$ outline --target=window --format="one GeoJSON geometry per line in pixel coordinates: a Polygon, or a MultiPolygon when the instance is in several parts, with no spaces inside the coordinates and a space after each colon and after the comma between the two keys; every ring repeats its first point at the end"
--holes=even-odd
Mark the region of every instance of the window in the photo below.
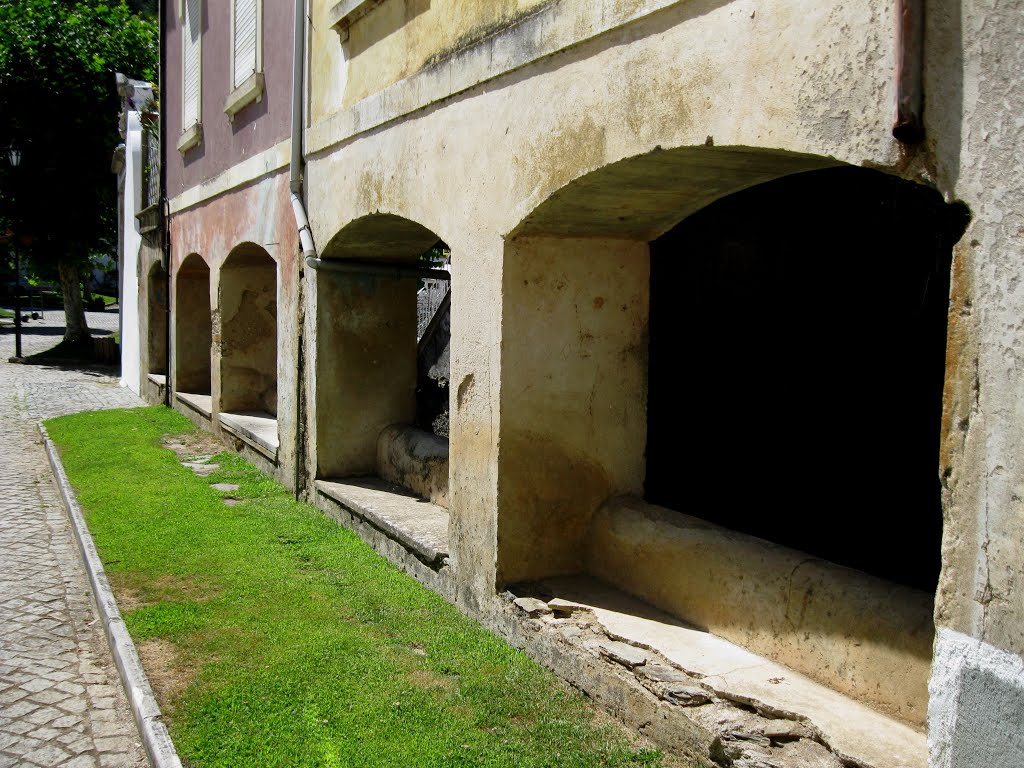
{"type": "Polygon", "coordinates": [[[202,13],[201,0],[182,0],[180,12],[182,23],[182,75],[183,133],[178,143],[179,151],[184,152],[200,143],[202,137],[201,128],[201,17],[202,13]]]}
{"type": "Polygon", "coordinates": [[[231,31],[230,84],[231,90],[225,103],[224,110],[232,121],[237,113],[250,103],[261,101],[263,93],[264,83],[262,71],[262,0],[231,0],[231,31]]]}

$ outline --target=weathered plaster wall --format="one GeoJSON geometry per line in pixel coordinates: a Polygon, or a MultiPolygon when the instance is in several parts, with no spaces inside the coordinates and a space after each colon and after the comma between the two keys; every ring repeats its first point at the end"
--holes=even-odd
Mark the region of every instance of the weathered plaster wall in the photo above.
{"type": "Polygon", "coordinates": [[[386,0],[350,27],[348,40],[342,43],[337,32],[327,25],[328,13],[338,0],[319,0],[313,4],[311,44],[314,83],[334,79],[339,68],[346,70],[344,90],[317,89],[311,94],[314,119],[351,104],[404,78],[453,50],[457,50],[503,27],[539,6],[547,4],[552,0],[398,0],[386,0]]]}
{"type": "MultiPolygon", "coordinates": [[[[964,3],[956,20],[964,51],[961,93],[950,93],[949,110],[935,110],[944,116],[962,109],[966,119],[958,126],[947,119],[938,121],[940,180],[950,193],[968,202],[974,218],[956,252],[947,379],[944,465],[947,515],[944,553],[946,566],[940,588],[937,616],[938,623],[1018,654],[1024,654],[1024,575],[1019,568],[1024,552],[1024,435],[1016,427],[1024,414],[1021,365],[1024,360],[1024,288],[1017,277],[1024,248],[1024,171],[1019,149],[1024,138],[1024,98],[1016,84],[1024,67],[1024,4],[964,3]]],[[[960,4],[948,4],[952,13],[960,4]]]]}
{"type": "MultiPolygon", "coordinates": [[[[452,248],[454,262],[452,324],[451,507],[453,556],[465,600],[486,599],[496,584],[498,535],[497,465],[505,420],[498,394],[502,375],[502,316],[513,303],[503,299],[505,246],[502,240],[537,206],[570,181],[607,164],[661,147],[761,147],[817,156],[818,166],[842,161],[895,167],[901,154],[890,133],[892,19],[874,3],[809,3],[770,7],[747,1],[728,3],[694,0],[677,4],[540,61],[528,68],[371,132],[339,135],[336,126],[360,124],[358,105],[318,124],[314,108],[312,138],[342,143],[312,144],[307,169],[309,209],[315,240],[323,245],[352,221],[378,211],[400,215],[430,228],[452,248]]],[[[491,41],[492,60],[519,43],[541,47],[572,14],[602,13],[603,4],[566,2],[545,8],[539,28],[528,21],[491,41]]],[[[690,199],[713,197],[719,179],[698,172],[700,162],[664,175],[664,185],[684,185],[699,177],[690,199]]],[[[329,90],[346,74],[314,47],[312,71],[329,80],[322,86],[329,90]]],[[[427,75],[413,75],[394,87],[429,95],[427,75]]],[[[610,213],[628,190],[619,187],[603,200],[610,213]]],[[[413,96],[396,90],[394,104],[416,103],[413,96]]],[[[311,285],[309,314],[323,314],[311,285]]],[[[736,189],[737,177],[721,179],[727,191],[736,189]]],[[[310,345],[311,359],[327,347],[310,345]]]]}
{"type": "Polygon", "coordinates": [[[412,421],[415,415],[416,341],[416,280],[349,274],[320,270],[314,273],[318,298],[315,392],[316,414],[317,477],[339,477],[377,473],[377,441],[382,431],[391,424],[412,421]]]}
{"type": "Polygon", "coordinates": [[[942,469],[945,519],[942,573],[935,612],[939,634],[930,713],[933,766],[1014,765],[1024,762],[1024,746],[1016,737],[1024,705],[1024,571],[1024,436],[1019,427],[1024,416],[1024,324],[1024,288],[1019,279],[1024,248],[1024,168],[1020,151],[1024,137],[1024,96],[1018,84],[1024,67],[1024,3],[987,0],[936,0],[930,4],[925,84],[927,97],[925,120],[939,187],[949,196],[964,200],[972,210],[972,223],[955,251],[943,431],[942,469]]]}
{"type": "MultiPolygon", "coordinates": [[[[221,291],[222,269],[227,258],[236,247],[248,243],[266,252],[277,263],[276,310],[278,321],[276,351],[278,436],[280,444],[277,463],[272,469],[278,479],[290,486],[295,483],[299,369],[298,348],[302,337],[295,331],[298,314],[298,239],[290,204],[287,172],[259,178],[252,183],[172,215],[170,223],[172,275],[176,275],[184,257],[191,253],[201,253],[210,266],[210,308],[213,318],[211,391],[214,415],[219,411],[222,396],[221,361],[223,308],[218,302],[224,300],[221,291]]],[[[176,326],[181,305],[176,294],[172,297],[173,317],[176,326]]],[[[176,338],[173,355],[177,355],[181,340],[176,338]]]]}
{"type": "Polygon", "coordinates": [[[202,88],[201,103],[202,143],[182,154],[174,147],[182,134],[182,22],[179,17],[180,2],[164,2],[164,45],[167,57],[161,100],[166,119],[165,155],[168,197],[173,198],[191,187],[224,171],[239,162],[271,147],[289,136],[290,124],[292,56],[291,32],[293,28],[294,4],[267,0],[263,4],[263,47],[262,52],[265,90],[261,101],[244,107],[231,122],[224,110],[225,100],[231,91],[230,68],[231,2],[202,2],[201,49],[202,88]]]}
{"type": "Polygon", "coordinates": [[[277,265],[264,250],[250,244],[243,244],[234,250],[221,270],[219,299],[221,388],[219,406],[222,411],[261,411],[276,416],[278,405],[277,369],[277,265]]]}
{"type": "Polygon", "coordinates": [[[501,410],[502,424],[498,485],[498,584],[581,571],[591,517],[603,501],[612,495],[642,492],[646,430],[647,322],[649,290],[649,256],[647,243],[622,240],[525,238],[510,243],[505,260],[501,410]]]}

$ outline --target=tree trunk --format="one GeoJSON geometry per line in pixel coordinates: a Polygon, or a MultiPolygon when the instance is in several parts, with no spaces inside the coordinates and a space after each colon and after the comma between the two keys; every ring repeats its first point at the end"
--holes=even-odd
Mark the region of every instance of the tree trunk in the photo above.
{"type": "Polygon", "coordinates": [[[77,265],[60,260],[58,264],[59,273],[64,305],[66,326],[64,338],[66,342],[79,342],[89,337],[89,330],[87,325],[81,291],[79,270],[77,265]]]}

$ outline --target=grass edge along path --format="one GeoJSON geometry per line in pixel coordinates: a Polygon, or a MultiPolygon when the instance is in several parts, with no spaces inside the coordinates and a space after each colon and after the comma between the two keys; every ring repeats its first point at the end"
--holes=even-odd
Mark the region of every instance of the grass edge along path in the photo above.
{"type": "Polygon", "coordinates": [[[604,717],[579,694],[378,555],[359,538],[311,506],[295,501],[289,492],[231,452],[214,457],[220,469],[208,477],[196,477],[161,441],[195,431],[188,419],[162,406],[71,415],[46,422],[87,520],[129,630],[140,651],[179,754],[191,768],[217,766],[662,766],[662,756],[604,717]],[[214,483],[233,483],[240,489],[225,494],[210,487],[214,483]],[[226,495],[240,501],[229,507],[226,495]]]}

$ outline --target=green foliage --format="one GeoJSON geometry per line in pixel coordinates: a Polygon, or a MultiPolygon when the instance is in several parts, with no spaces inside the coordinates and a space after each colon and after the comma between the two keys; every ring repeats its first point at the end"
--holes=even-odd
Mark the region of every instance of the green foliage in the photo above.
{"type": "Polygon", "coordinates": [[[158,443],[167,435],[192,430],[186,419],[165,407],[77,414],[48,422],[119,599],[133,598],[123,618],[136,641],[156,641],[173,652],[165,670],[187,683],[161,705],[172,736],[188,766],[494,766],[531,767],[661,766],[661,754],[638,746],[619,729],[602,724],[582,697],[375,553],[357,537],[310,506],[295,501],[286,490],[232,453],[215,456],[220,471],[198,478],[158,443]],[[221,493],[211,483],[236,483],[240,490],[221,493]],[[243,501],[234,507],[223,504],[225,494],[243,501]]]}
{"type": "Polygon", "coordinates": [[[45,262],[66,259],[84,260],[92,250],[114,251],[116,234],[116,183],[110,169],[112,152],[120,140],[117,123],[120,104],[114,76],[117,71],[135,78],[154,79],[158,60],[158,28],[155,20],[134,14],[123,0],[107,2],[72,2],[68,0],[20,0],[0,3],[0,150],[0,228],[11,227],[19,236],[32,238],[32,256],[45,262]],[[6,148],[14,142],[22,148],[21,166],[12,170],[7,161],[6,148]]]}

